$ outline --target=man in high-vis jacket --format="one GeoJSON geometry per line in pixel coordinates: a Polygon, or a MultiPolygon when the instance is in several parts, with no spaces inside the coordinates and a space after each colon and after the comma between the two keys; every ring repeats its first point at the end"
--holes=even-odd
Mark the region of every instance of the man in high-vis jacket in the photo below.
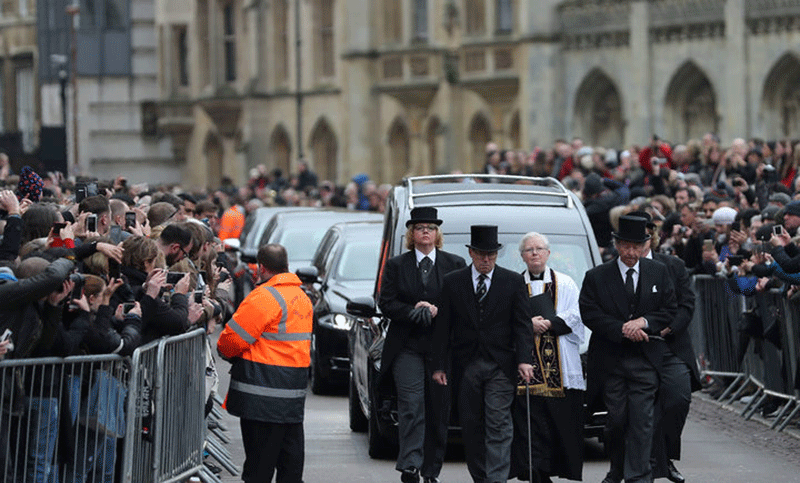
{"type": "Polygon", "coordinates": [[[270,243],[260,248],[257,256],[259,281],[263,282],[244,299],[220,336],[217,348],[222,356],[232,360],[231,379],[225,406],[229,413],[240,418],[245,458],[242,479],[245,483],[257,483],[271,482],[277,469],[277,482],[301,483],[304,463],[304,434],[303,430],[304,408],[310,361],[310,343],[312,328],[312,304],[300,287],[301,282],[297,276],[288,272],[288,257],[284,246],[270,243]]]}

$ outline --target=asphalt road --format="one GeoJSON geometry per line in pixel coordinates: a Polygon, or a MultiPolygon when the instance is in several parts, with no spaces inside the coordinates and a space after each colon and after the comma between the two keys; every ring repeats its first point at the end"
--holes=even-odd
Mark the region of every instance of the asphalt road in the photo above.
{"type": "MultiPolygon", "coordinates": [[[[764,482],[800,482],[800,439],[787,434],[776,433],[757,421],[744,421],[733,411],[720,407],[699,394],[693,402],[683,441],[683,458],[677,465],[689,483],[698,482],[745,483],[764,482]]],[[[348,424],[347,395],[317,396],[309,392],[306,408],[305,434],[306,438],[306,459],[304,477],[305,483],[384,482],[399,482],[399,473],[395,470],[393,461],[370,459],[367,453],[366,434],[350,432],[348,424]]],[[[583,481],[600,483],[608,468],[608,461],[603,458],[600,445],[591,440],[587,442],[583,481]]],[[[439,478],[446,483],[470,481],[465,464],[457,451],[452,451],[439,478]]],[[[237,418],[227,416],[228,433],[232,440],[228,447],[237,465],[241,467],[244,457],[237,418]]],[[[227,363],[220,361],[220,390],[224,395],[228,386],[227,363]]],[[[240,479],[223,472],[222,482],[236,482],[240,479]]]]}

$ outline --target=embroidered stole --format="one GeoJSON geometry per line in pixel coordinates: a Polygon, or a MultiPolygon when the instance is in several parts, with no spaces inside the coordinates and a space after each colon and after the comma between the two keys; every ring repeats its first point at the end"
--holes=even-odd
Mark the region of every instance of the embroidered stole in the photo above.
{"type": "MultiPolygon", "coordinates": [[[[540,335],[535,335],[535,344],[533,352],[533,370],[534,376],[530,383],[530,394],[535,396],[552,397],[564,397],[564,393],[560,355],[559,337],[548,331],[540,335]]],[[[556,273],[550,268],[551,281],[544,284],[544,292],[549,294],[557,311],[557,292],[556,273]]],[[[524,380],[518,387],[518,395],[525,394],[526,387],[524,380]]],[[[529,298],[537,294],[532,293],[531,283],[527,283],[529,298]]]]}

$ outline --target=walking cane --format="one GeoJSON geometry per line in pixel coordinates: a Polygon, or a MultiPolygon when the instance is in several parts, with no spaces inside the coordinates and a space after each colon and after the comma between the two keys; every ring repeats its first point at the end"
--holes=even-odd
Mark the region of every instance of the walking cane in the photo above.
{"type": "Polygon", "coordinates": [[[526,379],[526,385],[527,427],[527,435],[529,467],[529,481],[532,483],[536,483],[533,478],[532,446],[531,427],[531,417],[530,394],[530,383],[526,379]]]}

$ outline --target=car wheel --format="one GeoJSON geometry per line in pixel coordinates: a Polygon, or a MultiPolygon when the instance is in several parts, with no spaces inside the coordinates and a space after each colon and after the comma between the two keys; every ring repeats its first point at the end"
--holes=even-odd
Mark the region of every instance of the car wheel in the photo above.
{"type": "Polygon", "coordinates": [[[365,433],[368,429],[368,421],[363,412],[360,405],[358,392],[351,374],[349,380],[349,424],[351,431],[365,433]]]}

